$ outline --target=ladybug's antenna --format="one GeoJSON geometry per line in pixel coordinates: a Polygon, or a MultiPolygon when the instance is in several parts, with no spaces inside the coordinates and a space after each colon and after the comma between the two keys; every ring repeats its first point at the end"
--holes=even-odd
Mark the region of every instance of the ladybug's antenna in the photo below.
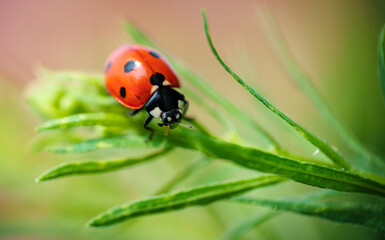
{"type": "Polygon", "coordinates": [[[186,123],[181,121],[180,123],[189,127],[190,128],[192,128],[192,126],[186,123]]]}
{"type": "Polygon", "coordinates": [[[165,132],[165,136],[169,135],[168,134],[168,130],[170,127],[170,125],[167,125],[165,132]]]}

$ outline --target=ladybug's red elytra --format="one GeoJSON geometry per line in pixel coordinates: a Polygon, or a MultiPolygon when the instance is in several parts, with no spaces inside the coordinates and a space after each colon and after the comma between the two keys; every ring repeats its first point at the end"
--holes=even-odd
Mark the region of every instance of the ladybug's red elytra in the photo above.
{"type": "Polygon", "coordinates": [[[165,134],[168,128],[174,128],[179,124],[187,108],[188,104],[184,96],[172,88],[179,88],[180,86],[178,78],[175,72],[165,58],[153,49],[139,45],[124,45],[115,50],[107,59],[105,67],[105,84],[108,91],[119,103],[126,107],[134,110],[131,115],[135,114],[145,107],[148,114],[143,127],[151,131],[150,139],[153,134],[153,130],[147,126],[154,117],[159,119],[163,122],[157,124],[160,126],[167,126],[165,134]]]}

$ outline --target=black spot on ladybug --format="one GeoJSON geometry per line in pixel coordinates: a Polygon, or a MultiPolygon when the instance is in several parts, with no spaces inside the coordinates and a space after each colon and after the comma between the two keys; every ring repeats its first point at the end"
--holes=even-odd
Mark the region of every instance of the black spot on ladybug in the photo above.
{"type": "Polygon", "coordinates": [[[160,55],[157,53],[153,51],[149,51],[149,54],[153,56],[153,57],[160,58],[160,55]]]}
{"type": "Polygon", "coordinates": [[[164,75],[158,72],[155,74],[153,74],[150,78],[150,82],[152,85],[163,86],[163,82],[165,79],[164,75]]]}
{"type": "Polygon", "coordinates": [[[135,95],[138,100],[141,98],[139,95],[135,95]]]}
{"type": "Polygon", "coordinates": [[[124,67],[124,71],[127,73],[131,72],[135,67],[135,63],[132,59],[131,61],[127,62],[124,67]]]}
{"type": "Polygon", "coordinates": [[[109,61],[106,66],[105,71],[106,72],[109,70],[112,64],[112,63],[113,62],[109,61]]]}
{"type": "Polygon", "coordinates": [[[126,89],[123,87],[121,87],[120,90],[120,96],[124,98],[126,97],[126,89]]]}

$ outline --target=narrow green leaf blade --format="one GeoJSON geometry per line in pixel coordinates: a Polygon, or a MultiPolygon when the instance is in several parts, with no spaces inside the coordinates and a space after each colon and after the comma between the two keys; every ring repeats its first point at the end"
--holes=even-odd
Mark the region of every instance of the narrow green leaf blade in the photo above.
{"type": "Polygon", "coordinates": [[[260,95],[250,86],[245,82],[226,65],[220,57],[214,46],[209,32],[207,18],[205,9],[202,9],[203,20],[205,33],[211,49],[213,53],[217,59],[226,71],[240,84],[256,98],[270,110],[276,114],[280,117],[290,125],[297,131],[302,135],[312,144],[317,147],[327,156],[334,162],[338,165],[345,168],[350,168],[349,164],[345,160],[333,147],[328,144],[323,140],[314,135],[295,122],[280,111],[271,104],[260,95]]]}
{"type": "Polygon", "coordinates": [[[378,45],[379,59],[379,71],[381,87],[383,99],[385,105],[385,23],[382,28],[380,33],[378,45]]]}
{"type": "Polygon", "coordinates": [[[79,114],[73,115],[67,117],[56,119],[51,120],[37,127],[37,131],[41,132],[43,131],[61,128],[66,128],[82,126],[93,126],[97,125],[102,126],[126,126],[134,122],[134,118],[125,117],[121,114],[105,113],[87,113],[83,114],[79,114]]]}
{"type": "MultiPolygon", "coordinates": [[[[231,228],[224,233],[220,239],[223,240],[233,240],[238,239],[245,233],[253,228],[255,228],[274,217],[279,216],[282,212],[268,210],[270,211],[262,214],[260,211],[253,215],[248,217],[231,228]]],[[[319,200],[331,196],[338,194],[342,194],[340,192],[332,191],[320,191],[309,195],[302,199],[302,201],[308,201],[319,200]]],[[[232,200],[234,199],[229,199],[232,200]]]]}
{"type": "Polygon", "coordinates": [[[236,132],[234,125],[230,119],[221,111],[215,106],[211,104],[204,98],[201,95],[190,89],[185,87],[183,91],[188,97],[191,100],[196,104],[197,104],[203,108],[204,108],[206,112],[211,113],[212,117],[214,118],[225,127],[226,130],[230,132],[236,132]]]}
{"type": "Polygon", "coordinates": [[[301,162],[296,160],[276,155],[253,148],[241,146],[214,138],[189,129],[181,128],[172,131],[167,138],[157,135],[150,141],[146,141],[143,137],[132,135],[125,137],[116,137],[97,139],[87,141],[63,147],[57,147],[50,150],[62,153],[77,153],[109,148],[142,147],[148,148],[153,147],[179,147],[201,151],[201,152],[210,157],[226,159],[244,167],[264,172],[278,174],[302,183],[323,188],[333,189],[339,191],[369,193],[378,195],[385,196],[385,186],[384,184],[355,172],[339,169],[329,167],[312,163],[301,162]]]}
{"type": "MultiPolygon", "coordinates": [[[[300,68],[293,57],[287,44],[271,11],[266,7],[262,7],[259,16],[261,16],[262,30],[263,28],[265,34],[268,38],[271,46],[277,56],[277,58],[298,86],[307,96],[322,115],[329,123],[349,148],[357,154],[358,158],[356,162],[356,166],[362,167],[381,174],[381,170],[384,166],[384,161],[379,157],[369,151],[356,136],[347,129],[343,125],[334,115],[313,85],[311,80],[300,68]]],[[[380,70],[382,63],[383,74],[381,79],[385,79],[384,57],[383,46],[384,42],[380,34],[379,48],[380,70]],[[381,53],[381,46],[382,48],[382,56],[381,53]]],[[[385,84],[382,84],[383,89],[383,93],[385,93],[385,84]]],[[[385,80],[381,82],[384,83],[385,80]]]]}
{"type": "Polygon", "coordinates": [[[279,200],[257,199],[245,198],[239,197],[232,200],[241,203],[265,206],[277,210],[283,210],[292,212],[321,218],[336,222],[357,225],[363,226],[379,232],[385,233],[385,205],[366,204],[349,202],[330,202],[314,201],[292,200],[279,200]]]}
{"type": "Polygon", "coordinates": [[[261,187],[276,184],[284,180],[283,178],[276,176],[261,176],[257,177],[246,179],[197,187],[188,190],[167,194],[160,195],[132,202],[115,207],[97,216],[89,221],[88,226],[104,226],[113,224],[135,217],[164,212],[177,210],[196,205],[206,205],[221,200],[261,187]]]}
{"type": "Polygon", "coordinates": [[[169,192],[184,180],[200,169],[206,166],[210,163],[211,163],[213,159],[204,157],[204,158],[199,160],[198,162],[194,162],[194,163],[186,167],[186,168],[179,172],[168,182],[159,189],[156,193],[156,195],[169,192]]]}
{"type": "Polygon", "coordinates": [[[153,42],[137,27],[131,22],[127,21],[125,22],[124,22],[122,26],[123,28],[130,36],[136,43],[148,46],[152,48],[157,48],[153,42]]]}
{"type": "Polygon", "coordinates": [[[117,170],[122,168],[136,165],[153,160],[169,152],[172,148],[167,148],[152,154],[137,158],[132,158],[115,160],[95,161],[81,161],[66,163],[64,163],[44,173],[35,180],[38,182],[40,182],[54,179],[68,176],[77,175],[91,174],[102,173],[117,170]]]}
{"type": "Polygon", "coordinates": [[[221,236],[220,240],[234,240],[239,239],[242,235],[248,231],[253,228],[255,228],[276,216],[280,214],[276,212],[272,212],[262,213],[258,212],[258,213],[250,217],[249,217],[228,230],[221,236]]]}

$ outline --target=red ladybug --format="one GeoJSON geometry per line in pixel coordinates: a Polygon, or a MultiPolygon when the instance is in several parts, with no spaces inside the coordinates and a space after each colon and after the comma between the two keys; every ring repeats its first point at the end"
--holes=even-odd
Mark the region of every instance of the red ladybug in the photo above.
{"type": "Polygon", "coordinates": [[[180,84],[175,72],[166,59],[154,50],[150,48],[138,45],[124,45],[115,50],[107,59],[105,70],[105,84],[108,91],[119,103],[128,108],[135,109],[130,115],[134,115],[144,107],[149,114],[145,121],[144,127],[151,131],[150,139],[154,131],[147,126],[153,118],[160,118],[162,122],[157,124],[160,126],[167,126],[166,133],[168,128],[175,128],[181,120],[187,108],[188,104],[184,96],[173,88],[179,88],[180,84]]]}

